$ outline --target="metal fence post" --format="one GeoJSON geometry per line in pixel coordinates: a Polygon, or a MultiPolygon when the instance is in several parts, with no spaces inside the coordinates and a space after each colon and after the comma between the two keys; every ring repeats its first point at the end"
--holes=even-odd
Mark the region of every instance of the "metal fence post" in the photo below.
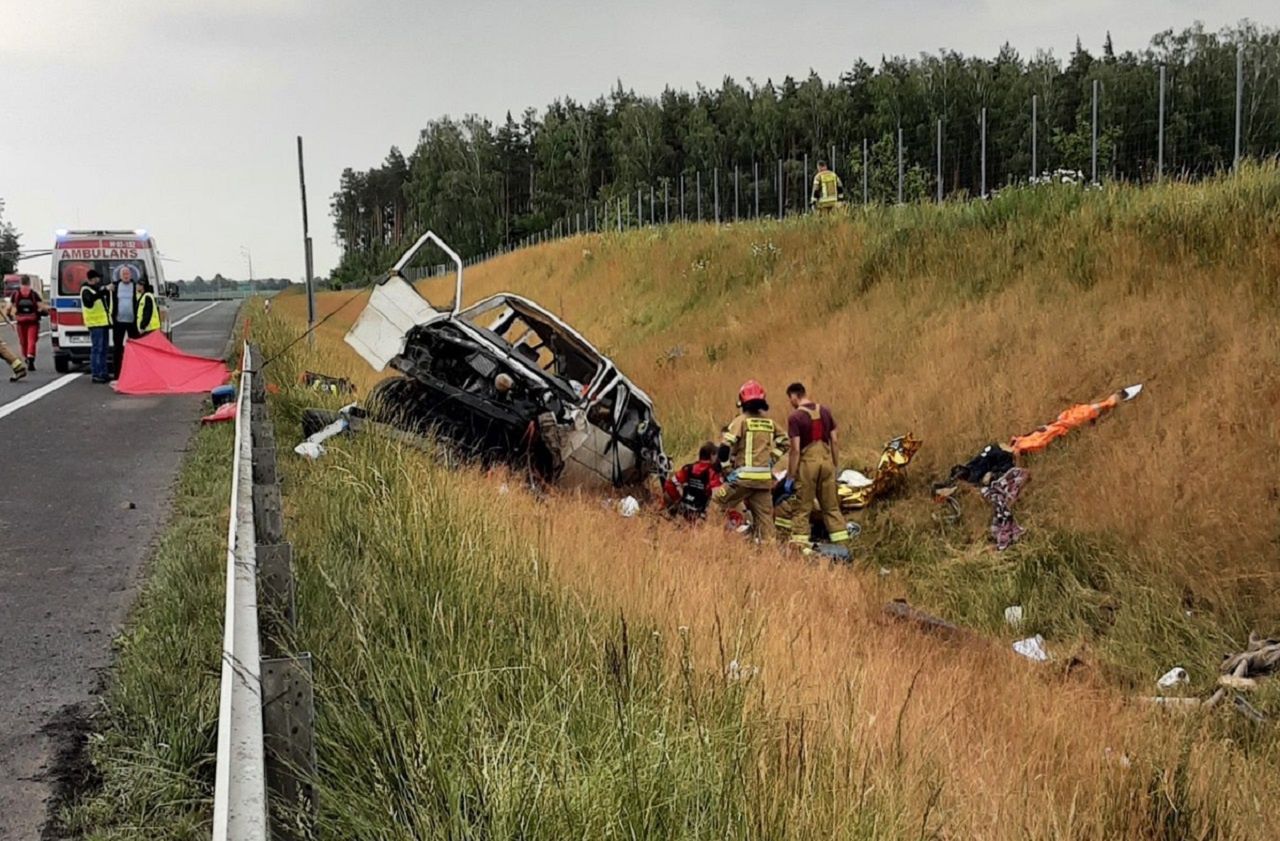
{"type": "Polygon", "coordinates": [[[759,218],[760,214],[760,192],[759,169],[759,163],[753,160],[753,174],[754,196],[754,218],[759,218]]]}
{"type": "Polygon", "coordinates": [[[778,219],[781,220],[784,218],[784,213],[783,172],[783,164],[781,159],[778,159],[777,180],[778,214],[778,219]]]}
{"type": "Polygon", "coordinates": [[[987,127],[986,122],[987,110],[985,106],[980,110],[980,196],[985,199],[987,195],[986,166],[987,162],[986,157],[986,131],[987,127]]]}
{"type": "Polygon", "coordinates": [[[937,202],[941,203],[943,199],[942,170],[942,119],[937,119],[937,150],[936,154],[937,184],[936,188],[937,202]]]}
{"type": "Polygon", "coordinates": [[[653,185],[651,184],[649,189],[650,207],[650,225],[656,224],[655,213],[655,191],[653,185]]]}
{"type": "Polygon", "coordinates": [[[702,205],[702,201],[700,171],[699,169],[695,174],[696,209],[697,221],[701,222],[703,218],[702,205]]]}
{"type": "Polygon", "coordinates": [[[897,204],[903,204],[903,184],[904,176],[903,153],[903,130],[899,124],[897,135],[898,133],[897,165],[898,163],[897,181],[897,204]]]}
{"type": "Polygon", "coordinates": [[[734,221],[738,221],[740,217],[739,212],[739,167],[735,163],[734,172],[734,211],[733,215],[734,221]]]}
{"type": "Polygon", "coordinates": [[[1163,177],[1164,165],[1164,126],[1165,104],[1165,92],[1166,70],[1165,65],[1161,64],[1159,68],[1158,137],[1158,148],[1157,181],[1161,181],[1163,177]]]}
{"type": "Polygon", "coordinates": [[[1098,157],[1098,104],[1099,80],[1094,79],[1092,85],[1091,150],[1091,183],[1096,185],[1098,181],[1097,161],[1098,157]]]}
{"type": "Polygon", "coordinates": [[[669,178],[664,178],[664,188],[663,192],[664,202],[664,225],[669,223],[669,178]]]}
{"type": "Polygon", "coordinates": [[[1038,174],[1037,124],[1038,96],[1033,94],[1032,101],[1031,130],[1031,169],[1030,178],[1035,179],[1038,174]]]}
{"type": "Polygon", "coordinates": [[[1243,85],[1243,44],[1237,45],[1236,65],[1235,117],[1233,172],[1238,168],[1241,157],[1243,85]]]}
{"type": "Polygon", "coordinates": [[[862,143],[862,169],[863,205],[869,204],[869,171],[870,165],[868,157],[868,140],[864,137],[862,143]]]}
{"type": "Polygon", "coordinates": [[[720,209],[718,171],[718,166],[713,169],[713,201],[715,222],[718,226],[721,222],[720,209]]]}
{"type": "Polygon", "coordinates": [[[680,220],[682,222],[686,221],[685,204],[685,178],[683,170],[680,174],[679,183],[679,198],[680,220]]]}

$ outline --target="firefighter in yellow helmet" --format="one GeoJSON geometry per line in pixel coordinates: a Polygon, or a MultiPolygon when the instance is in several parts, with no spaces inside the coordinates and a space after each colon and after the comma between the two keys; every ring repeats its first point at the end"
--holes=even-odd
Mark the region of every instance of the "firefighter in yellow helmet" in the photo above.
{"type": "Polygon", "coordinates": [[[828,213],[837,207],[844,197],[843,183],[837,174],[829,169],[826,161],[818,161],[817,170],[812,183],[812,202],[819,213],[828,213]]]}
{"type": "Polygon", "coordinates": [[[835,478],[838,458],[836,422],[829,409],[808,399],[805,387],[799,382],[788,385],[787,394],[794,412],[788,418],[789,455],[788,484],[794,483],[796,499],[792,515],[792,545],[805,551],[811,551],[809,516],[816,500],[831,542],[837,545],[846,545],[850,538],[840,507],[835,478]]]}
{"type": "Polygon", "coordinates": [[[753,536],[759,541],[772,541],[776,535],[772,499],[772,465],[784,455],[787,438],[767,415],[768,405],[763,387],[756,380],[748,380],[739,390],[738,401],[741,412],[724,430],[718,454],[720,462],[726,466],[726,482],[715,490],[712,498],[725,509],[744,502],[752,516],[753,536]]]}

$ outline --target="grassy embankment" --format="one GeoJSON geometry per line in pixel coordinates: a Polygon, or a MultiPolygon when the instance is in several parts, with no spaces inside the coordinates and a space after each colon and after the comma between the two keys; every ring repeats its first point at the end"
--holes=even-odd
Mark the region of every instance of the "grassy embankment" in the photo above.
{"type": "MultiPolygon", "coordinates": [[[[869,512],[855,570],[815,568],[727,541],[713,528],[690,533],[656,521],[621,521],[590,494],[566,492],[539,503],[488,478],[374,441],[337,444],[324,461],[291,469],[287,488],[303,583],[301,642],[328,663],[320,672],[326,829],[355,837],[466,834],[809,837],[1269,837],[1278,830],[1264,803],[1280,777],[1274,730],[1231,717],[1169,718],[1124,700],[1174,663],[1190,667],[1199,690],[1211,683],[1218,656],[1274,614],[1277,448],[1280,173],[1268,167],[1224,183],[1139,190],[1012,192],[987,205],[885,209],[847,219],[664,229],[581,238],[497,259],[468,273],[468,298],[510,287],[557,310],[605,349],[657,399],[675,453],[689,452],[727,416],[738,382],[756,375],[774,392],[799,377],[844,420],[849,460],[864,467],[886,437],[911,429],[926,440],[908,497],[869,512]],[[1064,405],[1137,380],[1151,385],[1142,400],[1030,462],[1034,481],[1018,512],[1032,535],[1003,555],[984,545],[985,508],[973,498],[960,528],[932,521],[926,478],[986,444],[1049,419],[1064,405]],[[900,593],[1006,642],[950,648],[876,621],[879,605],[900,593]],[[1029,632],[1045,633],[1057,663],[1035,668],[1008,655],[1003,605],[1024,604],[1029,632]]],[[[291,386],[302,367],[376,380],[339,340],[358,303],[323,326],[314,353],[300,345],[274,365],[286,430],[302,406],[320,400],[291,386]]],[[[303,302],[280,297],[263,341],[278,347],[298,322],[303,302]]],[[[322,314],[345,302],[345,293],[320,297],[322,314]]]]}
{"type": "MultiPolygon", "coordinates": [[[[1228,184],[1133,191],[1011,193],[986,206],[882,210],[840,221],[665,229],[582,238],[502,258],[468,273],[469,298],[510,287],[559,310],[654,395],[678,456],[724,421],[741,378],[757,375],[774,392],[800,377],[843,418],[849,459],[864,466],[884,438],[911,429],[926,439],[908,496],[868,513],[855,569],[816,567],[727,540],[717,529],[679,530],[655,519],[621,520],[589,493],[562,492],[540,502],[519,491],[517,479],[443,467],[428,455],[371,439],[336,442],[317,464],[286,462],[286,495],[299,575],[299,645],[317,654],[322,825],[325,837],[1271,838],[1280,830],[1269,800],[1280,780],[1274,726],[1253,727],[1224,709],[1208,717],[1163,716],[1128,700],[1176,660],[1207,685],[1218,654],[1273,612],[1276,436],[1280,173],[1265,169],[1228,184]],[[993,441],[1048,419],[1063,405],[1139,379],[1152,383],[1149,395],[1031,463],[1034,481],[1018,512],[1032,535],[1002,556],[984,546],[982,504],[969,499],[963,525],[944,529],[931,520],[926,477],[993,441]],[[901,594],[1002,640],[950,646],[877,621],[884,600],[901,594]],[[999,613],[1013,601],[1027,606],[1028,632],[1044,632],[1058,662],[1038,667],[1011,656],[999,613]]],[[[219,610],[221,535],[212,525],[169,578],[161,561],[124,646],[106,732],[94,752],[107,770],[107,786],[76,813],[102,837],[196,837],[207,805],[219,610]],[[144,654],[171,665],[172,675],[148,674],[144,654]]],[[[376,380],[339,340],[358,302],[323,326],[314,351],[300,343],[271,366],[282,443],[303,407],[328,400],[293,385],[301,368],[376,380]]],[[[270,351],[295,333],[306,304],[284,295],[254,329],[270,351]]],[[[208,518],[220,524],[226,495],[210,492],[208,518]]],[[[344,303],[344,294],[320,296],[322,314],[344,303]]],[[[1274,710],[1274,689],[1257,703],[1274,710]]]]}

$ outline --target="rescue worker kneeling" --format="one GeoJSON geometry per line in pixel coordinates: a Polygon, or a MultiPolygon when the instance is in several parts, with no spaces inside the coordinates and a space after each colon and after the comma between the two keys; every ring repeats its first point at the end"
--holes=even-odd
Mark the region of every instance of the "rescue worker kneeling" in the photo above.
{"type": "Polygon", "coordinates": [[[727,465],[729,470],[726,482],[714,491],[713,496],[717,503],[727,509],[744,502],[752,517],[753,537],[759,541],[773,541],[775,534],[772,489],[773,483],[772,466],[785,452],[786,438],[771,419],[766,416],[768,405],[763,387],[756,380],[748,380],[739,390],[738,403],[742,411],[724,430],[718,455],[721,463],[727,465]]]}
{"type": "Polygon", "coordinates": [[[700,449],[697,461],[683,466],[663,484],[669,514],[682,516],[691,521],[704,519],[713,493],[722,483],[719,465],[716,461],[717,449],[715,443],[707,442],[700,449]]]}
{"type": "Polygon", "coordinates": [[[807,552],[812,551],[809,516],[816,500],[831,543],[842,546],[850,539],[840,507],[835,477],[837,468],[837,435],[835,419],[827,408],[814,403],[807,398],[805,387],[797,382],[788,386],[787,393],[794,411],[788,418],[788,436],[790,440],[789,466],[784,488],[787,492],[794,491],[794,504],[790,506],[791,544],[807,552]]]}

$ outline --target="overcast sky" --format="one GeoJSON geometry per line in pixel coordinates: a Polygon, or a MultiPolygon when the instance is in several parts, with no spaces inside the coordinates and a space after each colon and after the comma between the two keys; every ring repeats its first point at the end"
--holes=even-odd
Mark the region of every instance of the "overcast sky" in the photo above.
{"type": "MultiPolygon", "coordinates": [[[[1142,48],[1154,32],[1202,21],[1213,30],[1247,17],[1268,25],[1280,23],[1277,0],[1125,0],[861,0],[577,2],[571,0],[98,0],[0,0],[0,195],[27,248],[48,247],[57,227],[146,227],[169,258],[168,277],[248,275],[242,245],[252,251],[254,275],[301,277],[303,261],[294,136],[302,134],[306,145],[310,213],[317,274],[326,274],[338,258],[327,207],[343,167],[365,168],[382,160],[392,143],[409,153],[420,129],[430,118],[474,112],[497,119],[563,95],[590,100],[617,81],[642,93],[717,83],[726,75],[762,80],[817,71],[830,79],[857,60],[949,48],[989,57],[1007,40],[1026,55],[1041,47],[1066,55],[1078,36],[1096,53],[1109,29],[1118,50],[1142,48]]],[[[22,268],[47,276],[47,262],[30,261],[22,268]]]]}

